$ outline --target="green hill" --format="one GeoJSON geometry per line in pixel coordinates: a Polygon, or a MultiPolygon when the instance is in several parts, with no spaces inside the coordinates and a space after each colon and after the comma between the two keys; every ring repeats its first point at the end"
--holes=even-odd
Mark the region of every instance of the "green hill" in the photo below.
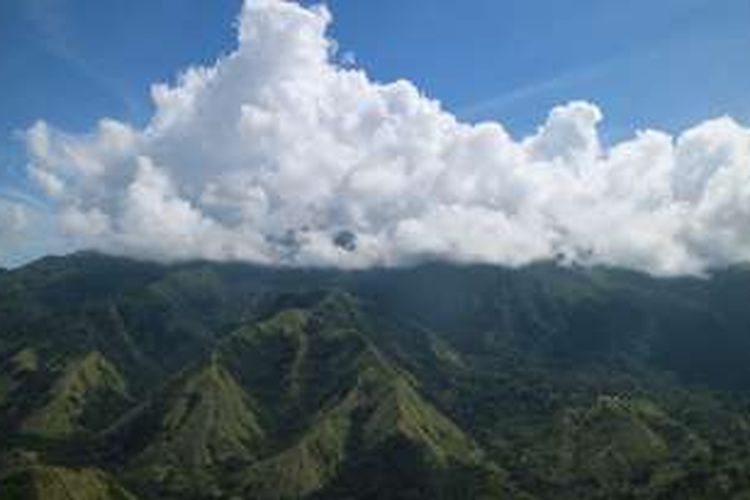
{"type": "Polygon", "coordinates": [[[76,470],[57,467],[44,467],[40,466],[14,471],[0,479],[0,496],[5,500],[137,500],[134,496],[124,489],[108,475],[99,471],[91,469],[84,469],[76,470]]]}
{"type": "Polygon", "coordinates": [[[165,393],[157,395],[158,402],[145,408],[144,413],[154,412],[158,413],[158,422],[146,448],[138,455],[137,462],[176,464],[193,468],[210,467],[230,462],[252,460],[263,443],[264,434],[252,410],[253,404],[227,371],[214,359],[205,365],[179,378],[165,393]]]}
{"type": "MultiPolygon", "coordinates": [[[[321,313],[331,314],[331,308],[347,306],[340,304],[332,305],[330,298],[306,320],[300,313],[285,313],[260,328],[256,335],[267,335],[280,322],[287,327],[296,325],[296,345],[306,347],[297,349],[291,357],[286,375],[287,397],[305,407],[305,398],[300,398],[300,394],[310,391],[317,393],[309,400],[322,401],[321,408],[290,446],[241,472],[237,479],[245,484],[244,493],[253,498],[300,498],[344,486],[331,486],[347,483],[355,476],[359,484],[369,481],[373,484],[381,479],[380,474],[399,462],[404,448],[417,457],[410,470],[400,467],[401,474],[419,473],[431,469],[448,471],[453,466],[479,464],[479,453],[469,437],[417,393],[410,380],[387,362],[385,357],[352,326],[348,328],[339,323],[337,329],[320,318],[321,313]],[[318,380],[328,382],[313,388],[307,385],[318,380]],[[333,355],[333,359],[326,359],[326,354],[333,355]],[[318,372],[323,369],[325,378],[318,372]]],[[[395,483],[379,485],[380,494],[395,494],[395,483]]],[[[275,331],[281,335],[291,335],[289,328],[275,331]]],[[[282,405],[295,415],[295,405],[282,405]]]]}
{"type": "MultiPolygon", "coordinates": [[[[21,432],[57,438],[69,436],[86,430],[93,431],[100,429],[128,405],[130,399],[126,383],[115,367],[110,364],[99,352],[92,352],[79,359],[72,361],[64,370],[50,388],[43,404],[22,421],[21,432]]],[[[33,365],[32,360],[27,357],[26,361],[28,365],[33,365]]]]}
{"type": "Polygon", "coordinates": [[[750,272],[740,268],[717,271],[704,278],[660,279],[619,269],[566,267],[546,262],[518,269],[433,263],[410,268],[357,271],[273,268],[200,262],[160,265],[87,253],[43,260],[0,275],[0,498],[64,498],[68,491],[81,492],[77,498],[214,499],[591,498],[743,498],[750,490],[750,313],[745,304],[750,288],[750,272]]]}

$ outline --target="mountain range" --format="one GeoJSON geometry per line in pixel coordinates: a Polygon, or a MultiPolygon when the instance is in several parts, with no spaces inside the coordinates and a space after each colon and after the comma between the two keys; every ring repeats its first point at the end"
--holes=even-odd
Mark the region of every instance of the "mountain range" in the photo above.
{"type": "Polygon", "coordinates": [[[410,499],[750,498],[750,270],[739,266],[698,277],[660,278],[616,268],[568,266],[549,261],[520,268],[433,263],[394,269],[346,270],[270,268],[238,263],[191,262],[161,265],[87,252],[63,257],[48,257],[17,269],[0,271],[0,499],[82,500],[189,499],[410,499]]]}

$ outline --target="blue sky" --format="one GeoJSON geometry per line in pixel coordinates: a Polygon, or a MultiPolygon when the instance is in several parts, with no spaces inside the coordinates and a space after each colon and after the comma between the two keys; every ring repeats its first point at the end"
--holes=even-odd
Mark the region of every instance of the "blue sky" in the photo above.
{"type": "MultiPolygon", "coordinates": [[[[709,118],[727,114],[746,124],[750,118],[750,3],[746,0],[649,0],[613,1],[494,0],[452,1],[418,0],[331,0],[328,4],[335,18],[332,34],[344,52],[351,52],[374,80],[389,81],[405,77],[458,116],[469,121],[500,120],[516,137],[531,133],[541,123],[552,106],[575,99],[585,99],[601,106],[607,118],[601,129],[605,140],[619,140],[646,126],[675,132],[709,118]]],[[[86,132],[103,116],[142,125],[150,115],[149,85],[157,81],[172,81],[179,71],[191,64],[209,63],[235,46],[234,22],[241,0],[208,1],[204,0],[7,0],[0,3],[0,195],[7,197],[36,196],[24,173],[26,158],[18,134],[39,118],[69,132],[86,132]]]]}
{"type": "MultiPolygon", "coordinates": [[[[745,0],[633,0],[628,2],[605,0],[552,1],[548,0],[474,0],[466,2],[425,0],[333,0],[328,3],[335,16],[333,35],[375,79],[387,81],[406,77],[458,115],[471,120],[498,119],[517,134],[530,132],[553,105],[573,99],[591,99],[606,111],[605,135],[621,136],[643,126],[677,130],[712,116],[729,114],[741,121],[750,119],[750,3],[745,0]]],[[[152,82],[172,80],[175,74],[191,63],[207,63],[234,45],[233,21],[241,1],[169,0],[129,1],[113,0],[11,0],[0,3],[0,157],[5,185],[22,182],[23,154],[14,133],[41,118],[70,131],[86,131],[102,116],[142,123],[150,114],[148,88],[152,82]]]]}

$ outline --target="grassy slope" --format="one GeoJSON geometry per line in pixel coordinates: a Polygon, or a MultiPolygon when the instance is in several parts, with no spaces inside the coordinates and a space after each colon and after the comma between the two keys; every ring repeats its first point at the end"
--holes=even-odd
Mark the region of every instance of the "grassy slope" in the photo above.
{"type": "Polygon", "coordinates": [[[163,397],[164,401],[157,403],[158,408],[150,407],[144,411],[158,411],[159,424],[146,449],[142,451],[136,461],[140,463],[161,463],[176,464],[190,468],[211,467],[230,462],[252,460],[263,443],[264,434],[253,412],[253,404],[227,371],[213,358],[207,364],[179,379],[163,397]]]}
{"type": "MultiPolygon", "coordinates": [[[[307,315],[297,311],[283,313],[250,332],[241,332],[240,336],[285,337],[295,348],[287,352],[287,372],[280,376],[282,397],[275,401],[283,408],[294,410],[294,402],[304,405],[305,399],[299,395],[310,390],[310,381],[319,379],[318,369],[326,369],[328,387],[316,387],[316,391],[329,396],[320,406],[325,409],[316,414],[291,445],[239,474],[246,495],[259,498],[300,498],[323,490],[369,456],[377,457],[380,468],[395,457],[385,452],[395,441],[418,452],[423,467],[446,469],[455,464],[469,464],[478,462],[479,452],[468,437],[449,420],[419,395],[408,378],[403,376],[362,334],[355,326],[341,321],[349,304],[330,297],[307,315]],[[309,372],[311,356],[315,370],[309,372]],[[343,352],[348,354],[344,359],[338,356],[343,352]],[[327,360],[325,354],[334,357],[327,360]]],[[[285,366],[272,356],[271,366],[285,366]]],[[[316,401],[323,396],[317,395],[311,398],[316,401]]],[[[252,351],[259,352],[257,344],[252,351]]]]}
{"type": "Polygon", "coordinates": [[[59,467],[36,466],[14,471],[0,479],[0,497],[4,500],[136,500],[136,497],[123,488],[110,476],[100,471],[92,469],[82,469],[76,470],[59,467]]]}
{"type": "Polygon", "coordinates": [[[729,271],[709,280],[655,280],[638,274],[604,269],[580,270],[541,265],[519,270],[433,265],[415,269],[353,273],[261,270],[242,266],[186,265],[169,268],[88,256],[48,260],[0,277],[0,422],[23,422],[40,440],[27,442],[45,461],[48,437],[78,445],[77,434],[102,428],[118,415],[124,418],[104,435],[107,453],[71,456],[71,461],[125,471],[123,477],[151,498],[184,498],[186,490],[219,496],[237,492],[260,498],[311,496],[323,498],[384,497],[398,490],[420,497],[496,497],[508,494],[509,481],[544,497],[680,496],[686,498],[731,497],[750,488],[750,428],[742,391],[750,386],[747,332],[750,321],[743,298],[750,282],[746,271],[729,271]],[[134,413],[101,416],[102,400],[124,401],[132,394],[141,404],[134,413]],[[358,300],[318,292],[333,287],[353,290],[358,300]]]}
{"type": "Polygon", "coordinates": [[[126,383],[115,367],[98,352],[92,352],[71,362],[48,391],[47,400],[23,421],[21,428],[23,432],[42,436],[58,438],[64,437],[88,430],[96,430],[107,422],[107,415],[122,409],[126,406],[130,398],[126,383]]]}

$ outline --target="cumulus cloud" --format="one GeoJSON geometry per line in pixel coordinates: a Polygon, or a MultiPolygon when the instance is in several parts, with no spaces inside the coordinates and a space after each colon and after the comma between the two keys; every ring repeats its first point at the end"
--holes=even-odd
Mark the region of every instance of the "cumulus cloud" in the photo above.
{"type": "Polygon", "coordinates": [[[27,212],[24,206],[18,203],[0,199],[0,238],[13,235],[23,231],[27,228],[29,219],[27,212]]]}
{"type": "Polygon", "coordinates": [[[750,259],[750,131],[728,117],[705,122],[675,137],[656,131],[643,131],[630,140],[605,149],[596,130],[604,115],[593,103],[575,102],[553,109],[547,121],[530,137],[514,140],[499,123],[464,124],[408,82],[378,83],[336,53],[336,44],[325,35],[333,16],[324,6],[306,7],[283,0],[247,0],[240,15],[237,48],[210,66],[188,68],[173,85],[153,85],[154,115],[143,129],[105,118],[89,135],[70,134],[39,122],[27,132],[31,175],[58,206],[61,226],[85,245],[116,253],[163,259],[187,258],[242,259],[260,263],[346,266],[395,265],[431,258],[518,265],[555,256],[583,263],[605,263],[665,274],[691,272],[750,259]]]}
{"type": "Polygon", "coordinates": [[[22,246],[23,241],[28,237],[33,215],[30,209],[21,203],[0,197],[0,264],[5,264],[9,259],[12,253],[22,246]]]}
{"type": "Polygon", "coordinates": [[[66,242],[59,239],[52,216],[45,205],[35,198],[13,189],[0,187],[0,267],[14,267],[48,254],[65,252],[69,248],[66,242]]]}

